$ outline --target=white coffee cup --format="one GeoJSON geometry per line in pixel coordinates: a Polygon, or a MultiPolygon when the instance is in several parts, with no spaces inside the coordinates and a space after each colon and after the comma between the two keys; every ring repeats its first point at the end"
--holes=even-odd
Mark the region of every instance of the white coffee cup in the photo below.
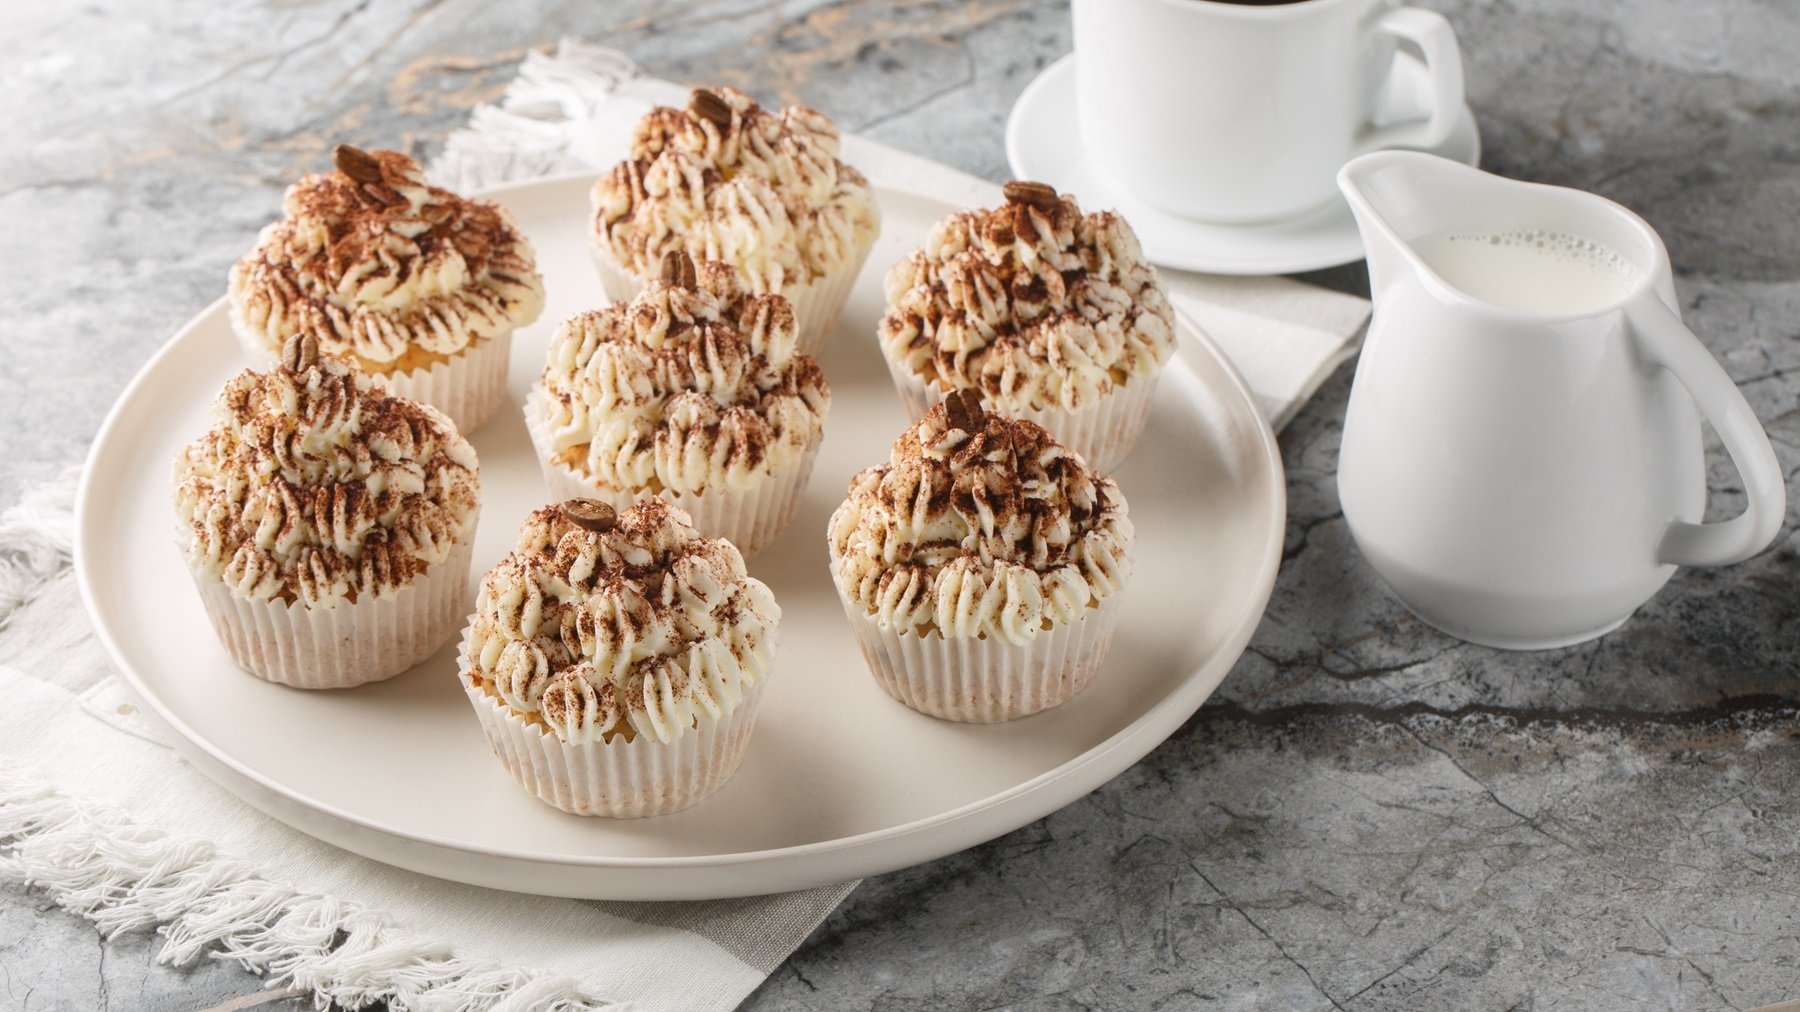
{"type": "Polygon", "coordinates": [[[1083,144],[1097,165],[1145,201],[1173,214],[1229,224],[1296,217],[1338,199],[1334,175],[1345,162],[1362,153],[1394,147],[1435,148],[1447,140],[1464,111],[1461,57],[1450,24],[1437,12],[1396,6],[1393,0],[1310,0],[1263,6],[1204,0],[1073,0],[1078,116],[1083,144]],[[1415,45],[1430,76],[1429,115],[1422,119],[1376,126],[1377,99],[1395,64],[1401,39],[1415,45]]]}

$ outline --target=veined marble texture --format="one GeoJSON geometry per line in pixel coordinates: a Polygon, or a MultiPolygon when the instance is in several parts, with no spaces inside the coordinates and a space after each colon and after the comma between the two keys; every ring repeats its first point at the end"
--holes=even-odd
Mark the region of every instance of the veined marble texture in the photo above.
{"type": "MultiPolygon", "coordinates": [[[[1282,436],[1291,509],[1283,573],[1253,646],[1207,706],[1163,747],[1103,789],[1043,821],[961,855],[866,882],[746,1004],[751,1009],[1101,1008],[1524,1009],[1750,1008],[1800,996],[1800,548],[1792,510],[1775,548],[1736,568],[1684,571],[1618,633],[1571,649],[1516,655],[1458,643],[1410,618],[1357,555],[1338,510],[1333,476],[1351,368],[1343,369],[1282,436]]],[[[1001,139],[1008,108],[1033,75],[1071,48],[1067,4],[1031,1],[482,3],[476,1],[93,2],[0,5],[0,464],[0,502],[79,456],[124,383],[177,327],[223,293],[226,269],[277,211],[282,188],[341,141],[430,155],[476,103],[497,98],[527,50],[570,34],[622,48],[660,77],[737,84],[766,99],[807,101],[855,131],[996,180],[1007,177],[1001,139]]],[[[1800,461],[1800,6],[1788,1],[1431,0],[1458,28],[1489,170],[1597,191],[1641,212],[1669,243],[1686,317],[1748,394],[1792,479],[1800,461]]],[[[0,891],[0,1009],[197,1009],[257,991],[259,980],[217,963],[178,971],[152,966],[153,937],[108,940],[31,892],[0,891]]],[[[1738,476],[1712,441],[1709,516],[1728,516],[1742,504],[1738,476]]],[[[1347,291],[1364,286],[1360,264],[1309,276],[1347,291]]]]}

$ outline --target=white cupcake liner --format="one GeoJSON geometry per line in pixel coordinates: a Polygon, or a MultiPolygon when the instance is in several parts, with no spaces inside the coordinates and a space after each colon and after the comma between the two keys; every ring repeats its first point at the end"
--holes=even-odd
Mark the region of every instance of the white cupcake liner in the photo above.
{"type": "Polygon", "coordinates": [[[835,334],[844,308],[872,248],[872,240],[863,247],[846,267],[804,285],[790,286],[781,292],[794,306],[798,330],[797,349],[800,354],[818,356],[835,334]]]}
{"type": "Polygon", "coordinates": [[[450,418],[460,434],[466,436],[490,419],[504,399],[513,332],[509,329],[491,337],[477,340],[446,362],[440,362],[427,369],[379,375],[396,395],[436,407],[450,418]]]}
{"type": "Polygon", "coordinates": [[[313,608],[279,601],[251,601],[236,596],[220,581],[195,573],[195,581],[218,638],[241,668],[268,681],[304,689],[339,689],[394,677],[423,661],[454,636],[468,615],[474,530],[443,559],[390,597],[365,597],[355,602],[313,608]]]}
{"type": "MultiPolygon", "coordinates": [[[[789,300],[794,309],[797,328],[796,353],[817,356],[834,335],[844,307],[873,245],[872,234],[870,239],[845,268],[803,284],[785,286],[780,293],[789,300]]],[[[608,300],[615,302],[628,302],[642,289],[643,282],[615,262],[609,253],[590,242],[590,253],[608,300]]]]}
{"type": "MultiPolygon", "coordinates": [[[[450,418],[460,434],[467,436],[492,416],[504,398],[512,338],[511,328],[490,337],[478,339],[448,360],[425,369],[399,373],[370,373],[384,381],[394,394],[436,407],[450,418]]],[[[235,305],[229,312],[238,340],[255,366],[265,369],[277,359],[279,349],[271,349],[243,325],[235,305]]]]}
{"type": "MultiPolygon", "coordinates": [[[[1147,423],[1160,371],[1144,376],[1135,377],[1090,406],[1077,410],[1056,409],[996,410],[1003,416],[1030,419],[1049,431],[1063,445],[1077,452],[1094,472],[1111,473],[1124,461],[1147,423]]],[[[885,346],[882,353],[908,416],[915,423],[948,393],[930,386],[887,353],[885,346]]]]}
{"type": "Polygon", "coordinates": [[[610,303],[626,303],[636,296],[643,286],[643,282],[615,261],[609,252],[596,240],[590,237],[589,248],[590,255],[605,294],[610,303]]]}
{"type": "Polygon", "coordinates": [[[844,597],[845,610],[857,642],[877,683],[896,700],[928,716],[965,723],[997,723],[1026,716],[1064,704],[1091,682],[1110,644],[1117,619],[1118,592],[1085,611],[1078,620],[1040,633],[1024,646],[993,636],[969,639],[945,637],[934,631],[922,636],[912,630],[894,631],[844,597]]]}
{"type": "MultiPolygon", "coordinates": [[[[696,529],[705,537],[723,538],[733,543],[747,559],[768,547],[794,518],[818,453],[820,441],[816,441],[794,465],[763,478],[748,489],[715,489],[696,494],[665,490],[653,494],[687,511],[696,529]]],[[[534,386],[525,403],[525,420],[553,502],[582,497],[601,499],[621,511],[652,494],[604,486],[567,466],[550,461],[551,441],[544,422],[546,398],[540,387],[534,386]]]]}
{"type": "Polygon", "coordinates": [[[668,744],[641,736],[631,741],[565,743],[540,725],[531,724],[471,679],[466,632],[459,653],[460,681],[496,757],[522,787],[538,799],[572,815],[639,818],[668,814],[690,807],[721,788],[741,766],[762,693],[762,683],[750,688],[734,711],[716,721],[702,715],[694,726],[668,744]]]}

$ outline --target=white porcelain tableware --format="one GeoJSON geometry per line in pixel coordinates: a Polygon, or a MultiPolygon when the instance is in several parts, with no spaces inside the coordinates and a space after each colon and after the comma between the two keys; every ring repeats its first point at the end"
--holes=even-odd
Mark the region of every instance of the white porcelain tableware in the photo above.
{"type": "Polygon", "coordinates": [[[1337,483],[1347,524],[1372,567],[1420,618],[1464,640],[1508,648],[1546,648],[1583,641],[1614,629],[1668,580],[1678,565],[1721,565],[1743,560],[1770,544],[1785,515],[1785,489],[1774,451],[1745,398],[1702,344],[1680,321],[1669,259],[1659,237],[1641,218],[1613,202],[1581,191],[1505,179],[1426,154],[1385,151],[1359,158],[1342,169],[1340,183],[1358,217],[1368,254],[1375,313],[1358,364],[1342,441],[1337,483]],[[1747,510],[1731,521],[1700,523],[1706,496],[1700,415],[1714,426],[1744,480],[1747,510]]]}
{"type": "MultiPolygon", "coordinates": [[[[1181,217],[1149,205],[1098,168],[1068,124],[1075,105],[1076,57],[1071,54],[1048,66],[1021,94],[1009,116],[1005,140],[1010,169],[1016,178],[1040,180],[1076,197],[1085,206],[1115,209],[1131,222],[1148,260],[1163,267],[1230,275],[1268,275],[1313,270],[1361,260],[1364,254],[1354,218],[1341,195],[1310,214],[1275,222],[1222,224],[1181,217]]],[[[1423,64],[1405,53],[1396,61],[1379,103],[1381,122],[1417,117],[1429,101],[1429,80],[1423,64]]],[[[1430,151],[1472,165],[1479,161],[1480,143],[1476,120],[1465,103],[1449,138],[1430,151]]]]}
{"type": "Polygon", "coordinates": [[[1358,153],[1397,147],[1431,148],[1447,141],[1464,105],[1461,58],[1453,31],[1441,14],[1381,0],[1306,0],[1268,5],[1201,0],[1073,0],[1078,125],[1084,146],[1103,169],[1146,201],[1174,214],[1217,222],[1271,221],[1306,214],[1335,199],[1334,173],[1358,153]],[[1376,125],[1377,99],[1403,41],[1417,47],[1429,72],[1428,114],[1417,120],[1376,125]]]}
{"type": "MultiPolygon", "coordinates": [[[[834,341],[819,359],[835,391],[823,443],[794,525],[749,567],[773,589],[783,611],[779,649],[742,767],[717,794],[683,812],[638,821],[592,820],[564,814],[528,796],[494,758],[457,680],[454,644],[406,675],[342,693],[299,693],[241,673],[214,639],[168,537],[168,460],[205,423],[209,392],[244,365],[220,302],[196,319],[149,363],[115,408],[94,445],[78,506],[76,569],[95,625],[127,682],[185,757],[248,802],[306,832],[376,860],[459,881],[526,892],[625,899],[700,899],[788,890],[875,874],[946,855],[1026,824],[1081,797],[1133,764],[1191,717],[1239,657],[1263,611],[1278,567],[1285,517],[1281,457],[1247,390],[1212,342],[1184,325],[1138,449],[1116,475],[1128,494],[1142,552],[1121,603],[1120,631],[1099,677],[1070,705],[994,728],[951,724],[908,710],[869,679],[828,570],[825,525],[854,471],[884,459],[906,421],[873,340],[834,341]]],[[[472,439],[482,463],[483,508],[473,567],[480,574],[508,552],[524,513],[549,500],[520,409],[557,322],[604,299],[587,257],[584,205],[591,176],[508,187],[490,195],[512,212],[538,252],[549,298],[542,318],[516,335],[505,406],[472,439]]],[[[952,207],[943,201],[879,188],[885,230],[871,261],[884,267],[917,246],[952,207]]],[[[884,305],[881,270],[864,271],[845,313],[843,335],[872,335],[884,305]]]]}

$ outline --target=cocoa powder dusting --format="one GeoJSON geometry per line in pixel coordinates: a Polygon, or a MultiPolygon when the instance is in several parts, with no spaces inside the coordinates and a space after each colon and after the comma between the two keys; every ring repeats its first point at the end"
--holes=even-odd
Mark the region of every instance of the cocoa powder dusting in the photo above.
{"type": "MultiPolygon", "coordinates": [[[[875,497],[890,514],[912,515],[922,494],[925,515],[936,516],[952,510],[977,530],[990,518],[994,530],[1034,532],[1055,529],[1059,515],[1067,515],[1076,543],[1110,502],[1107,481],[1097,479],[1044,429],[1030,420],[1008,418],[982,409],[974,392],[960,389],[932,408],[921,422],[902,434],[893,455],[904,462],[904,473],[891,462],[861,471],[851,482],[852,494],[875,474],[875,497]],[[968,435],[945,460],[925,452],[924,433],[956,429],[968,435]],[[1092,481],[1096,502],[1089,507],[1079,504],[1080,496],[1045,496],[1038,491],[1048,486],[1066,489],[1092,481]],[[962,415],[969,428],[952,421],[952,412],[962,415]],[[968,419],[970,400],[981,421],[968,419]],[[913,474],[914,485],[902,479],[904,474],[913,474]]],[[[916,558],[982,557],[984,548],[953,541],[892,545],[895,557],[888,565],[912,564],[916,558]]],[[[1044,570],[1067,563],[1067,546],[1046,548],[1044,570]]]]}
{"type": "MultiPolygon", "coordinates": [[[[607,644],[644,642],[658,624],[674,629],[682,638],[696,636],[695,619],[675,582],[685,560],[718,556],[736,551],[722,541],[676,533],[672,505],[652,496],[620,512],[595,500],[572,500],[538,509],[525,521],[524,532],[547,530],[549,545],[537,545],[534,538],[522,537],[520,547],[489,575],[508,573],[507,579],[534,581],[533,571],[548,568],[549,586],[565,584],[576,589],[576,596],[563,601],[546,592],[538,632],[551,686],[540,699],[538,713],[520,713],[526,719],[545,719],[554,728],[581,725],[591,696],[600,716],[593,724],[609,742],[617,732],[632,737],[622,712],[643,694],[644,679],[661,674],[678,698],[692,691],[686,670],[668,662],[688,656],[685,641],[672,653],[658,652],[634,658],[616,685],[607,644]],[[585,579],[575,580],[568,570],[579,560],[594,567],[585,579]],[[587,523],[592,513],[611,514],[605,529],[594,531],[587,523]],[[589,608],[587,602],[603,597],[608,603],[604,609],[589,608]]],[[[744,588],[734,587],[729,595],[710,609],[708,627],[730,629],[744,617],[744,588]]],[[[493,619],[485,610],[476,621],[493,619]]]]}

